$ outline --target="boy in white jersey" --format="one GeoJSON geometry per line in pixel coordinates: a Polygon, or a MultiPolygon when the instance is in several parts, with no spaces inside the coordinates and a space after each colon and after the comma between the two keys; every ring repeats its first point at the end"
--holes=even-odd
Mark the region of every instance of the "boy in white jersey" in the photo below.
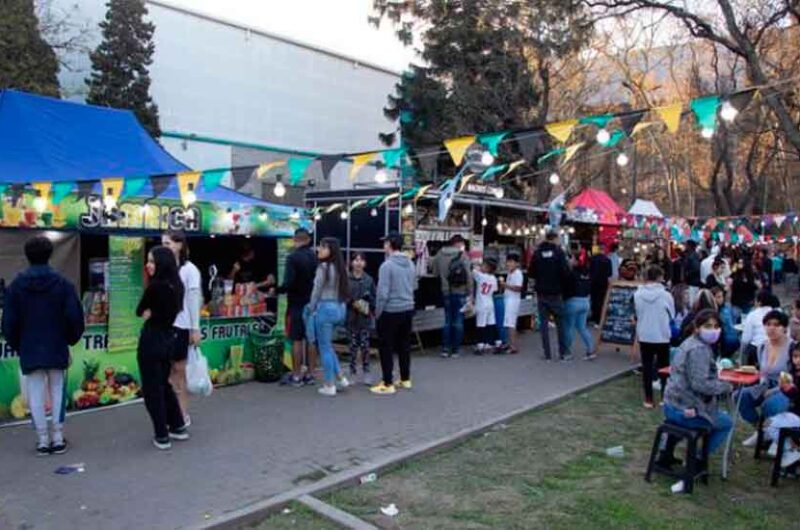
{"type": "Polygon", "coordinates": [[[516,328],[519,314],[521,298],[521,294],[523,286],[523,275],[519,268],[520,260],[519,254],[511,253],[507,255],[506,266],[508,272],[505,284],[504,301],[505,310],[504,319],[504,326],[508,329],[509,349],[509,353],[518,353],[517,333],[516,328]]]}
{"type": "Polygon", "coordinates": [[[482,264],[480,270],[473,270],[473,278],[476,283],[475,298],[476,327],[479,341],[475,350],[475,355],[481,355],[491,348],[494,337],[494,329],[496,324],[493,295],[498,289],[497,280],[493,273],[496,267],[496,261],[487,258],[482,264]]]}

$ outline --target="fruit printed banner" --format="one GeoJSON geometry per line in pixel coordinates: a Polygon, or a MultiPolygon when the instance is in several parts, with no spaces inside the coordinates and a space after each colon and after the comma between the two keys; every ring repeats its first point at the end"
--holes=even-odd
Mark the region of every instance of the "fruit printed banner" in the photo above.
{"type": "Polygon", "coordinates": [[[140,329],[142,324],[140,319],[136,316],[136,310],[144,289],[143,283],[145,258],[144,254],[145,242],[144,238],[137,238],[121,236],[109,236],[109,319],[108,324],[109,336],[108,353],[116,353],[127,350],[136,349],[140,329]]]}

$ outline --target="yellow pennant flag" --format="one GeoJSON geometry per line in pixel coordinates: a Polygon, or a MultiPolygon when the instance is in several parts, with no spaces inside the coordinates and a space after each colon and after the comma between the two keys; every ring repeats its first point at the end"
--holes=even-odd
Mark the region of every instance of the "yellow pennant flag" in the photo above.
{"type": "Polygon", "coordinates": [[[396,192],[388,195],[383,198],[383,199],[380,203],[380,205],[383,205],[392,200],[400,196],[400,192],[396,192]]]}
{"type": "Polygon", "coordinates": [[[368,153],[361,154],[352,156],[352,166],[350,170],[349,177],[351,181],[355,179],[355,177],[362,167],[368,163],[376,156],[377,152],[371,152],[368,153]]]}
{"type": "Polygon", "coordinates": [[[518,167],[525,163],[525,159],[521,159],[514,162],[510,163],[508,169],[502,174],[501,178],[506,176],[512,172],[518,167]]]}
{"type": "Polygon", "coordinates": [[[331,205],[325,210],[326,215],[334,211],[343,206],[343,203],[335,203],[331,205]]]}
{"type": "Polygon", "coordinates": [[[546,131],[553,137],[562,143],[565,143],[571,135],[573,130],[578,123],[578,119],[571,119],[559,122],[547,124],[545,126],[546,131]]]}
{"type": "Polygon", "coordinates": [[[263,179],[267,172],[268,172],[272,169],[286,165],[286,161],[283,160],[260,164],[256,170],[256,174],[258,179],[263,179]]]}
{"type": "Polygon", "coordinates": [[[679,128],[682,110],[682,103],[677,103],[669,106],[659,107],[654,109],[664,122],[669,132],[674,134],[679,128]]]}
{"type": "Polygon", "coordinates": [[[102,193],[103,198],[111,197],[115,205],[120,196],[124,185],[124,179],[122,178],[101,179],[102,193]]]}
{"type": "Polygon", "coordinates": [[[413,199],[415,201],[417,200],[425,194],[432,186],[432,184],[428,184],[424,186],[423,186],[418,190],[413,199]]]}
{"type": "Polygon", "coordinates": [[[635,136],[640,132],[649,127],[655,124],[657,122],[651,121],[644,121],[636,124],[633,129],[631,133],[631,137],[635,136]]]}
{"type": "Polygon", "coordinates": [[[570,161],[578,151],[584,144],[584,142],[580,142],[570,146],[566,148],[565,152],[565,156],[563,162],[564,164],[570,161]]]}
{"type": "Polygon", "coordinates": [[[38,196],[43,198],[45,201],[49,201],[52,187],[52,182],[36,182],[31,184],[33,189],[38,192],[38,196]]]}
{"type": "Polygon", "coordinates": [[[455,165],[460,166],[468,148],[475,142],[476,138],[473,134],[473,136],[465,136],[449,139],[444,141],[444,144],[452,158],[455,165]]]}
{"type": "Polygon", "coordinates": [[[181,199],[181,200],[185,208],[197,201],[197,184],[201,176],[201,172],[181,172],[176,175],[181,199]]]}

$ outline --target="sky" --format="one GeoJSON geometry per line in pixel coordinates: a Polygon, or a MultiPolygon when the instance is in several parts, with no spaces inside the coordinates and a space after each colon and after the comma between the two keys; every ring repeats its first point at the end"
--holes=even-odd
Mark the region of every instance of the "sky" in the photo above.
{"type": "Polygon", "coordinates": [[[372,0],[167,0],[169,3],[291,38],[295,40],[325,48],[338,53],[401,72],[415,57],[413,50],[405,47],[398,41],[389,22],[384,22],[378,30],[366,21],[371,12],[372,0]]]}

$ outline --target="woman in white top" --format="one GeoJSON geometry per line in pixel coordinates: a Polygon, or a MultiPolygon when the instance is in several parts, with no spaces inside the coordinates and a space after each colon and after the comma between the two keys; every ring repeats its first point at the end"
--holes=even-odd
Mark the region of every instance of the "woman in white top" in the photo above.
{"type": "Polygon", "coordinates": [[[174,323],[177,338],[174,352],[170,382],[177,395],[186,426],[191,424],[188,412],[189,400],[186,384],[186,363],[188,355],[189,346],[199,346],[201,341],[200,318],[200,312],[202,301],[201,274],[197,267],[189,261],[189,250],[186,235],[179,231],[169,231],[162,236],[162,244],[171,250],[175,256],[179,267],[179,275],[184,287],[184,292],[182,308],[174,323]]]}
{"type": "Polygon", "coordinates": [[[743,324],[743,330],[741,338],[742,356],[742,362],[746,364],[755,364],[758,348],[765,342],[767,338],[763,321],[764,317],[772,310],[780,307],[780,303],[776,296],[768,292],[764,291],[757,296],[755,307],[745,318],[743,324]]]}

